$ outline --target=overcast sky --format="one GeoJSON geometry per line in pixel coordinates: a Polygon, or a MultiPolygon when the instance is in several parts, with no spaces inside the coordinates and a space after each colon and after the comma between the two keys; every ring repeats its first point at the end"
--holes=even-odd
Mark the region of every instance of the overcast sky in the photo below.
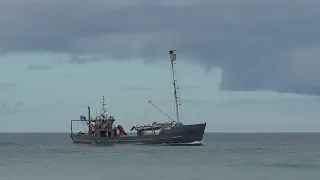
{"type": "Polygon", "coordinates": [[[207,131],[245,132],[262,131],[320,131],[319,110],[320,78],[320,1],[312,0],[271,0],[267,1],[247,0],[164,0],[160,1],[148,0],[121,0],[113,1],[91,0],[1,0],[0,5],[0,110],[2,124],[0,131],[69,131],[69,119],[79,118],[81,112],[86,116],[86,105],[99,108],[99,100],[103,95],[107,96],[108,109],[115,117],[118,123],[128,127],[135,123],[149,123],[155,119],[166,120],[164,116],[147,103],[149,99],[172,115],[173,106],[170,102],[170,70],[168,52],[171,48],[177,49],[177,75],[181,88],[183,120],[188,123],[208,122],[207,131]]]}

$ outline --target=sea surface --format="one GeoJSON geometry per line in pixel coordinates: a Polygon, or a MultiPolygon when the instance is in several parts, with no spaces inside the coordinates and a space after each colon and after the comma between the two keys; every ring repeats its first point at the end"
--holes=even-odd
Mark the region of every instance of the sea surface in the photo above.
{"type": "Polygon", "coordinates": [[[30,133],[10,134],[0,133],[0,180],[156,180],[160,179],[181,180],[320,180],[320,134],[227,134],[219,133],[205,134],[203,146],[169,146],[123,145],[106,146],[96,145],[81,145],[72,143],[67,133],[45,134],[30,133]]]}

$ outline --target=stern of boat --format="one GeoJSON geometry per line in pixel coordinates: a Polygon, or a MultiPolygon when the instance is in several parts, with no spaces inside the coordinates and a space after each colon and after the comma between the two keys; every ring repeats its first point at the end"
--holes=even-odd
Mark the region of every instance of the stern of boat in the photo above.
{"type": "Polygon", "coordinates": [[[200,124],[195,124],[178,126],[174,126],[167,130],[164,130],[162,136],[165,136],[173,140],[169,143],[184,143],[201,142],[203,139],[204,134],[206,126],[206,123],[202,123],[200,124]]]}

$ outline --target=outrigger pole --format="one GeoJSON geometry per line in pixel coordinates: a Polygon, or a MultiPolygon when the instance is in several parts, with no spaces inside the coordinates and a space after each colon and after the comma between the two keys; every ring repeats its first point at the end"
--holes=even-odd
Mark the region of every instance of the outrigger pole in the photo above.
{"type": "Polygon", "coordinates": [[[158,107],[154,104],[153,104],[151,100],[148,101],[148,102],[161,112],[174,122],[175,120],[170,117],[169,115],[164,112],[158,107]]]}

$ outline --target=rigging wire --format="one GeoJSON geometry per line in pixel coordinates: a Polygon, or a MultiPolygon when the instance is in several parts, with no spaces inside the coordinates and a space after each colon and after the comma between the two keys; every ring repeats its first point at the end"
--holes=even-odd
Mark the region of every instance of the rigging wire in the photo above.
{"type": "Polygon", "coordinates": [[[84,132],[86,135],[87,133],[84,125],[84,121],[81,121],[83,126],[84,132]]]}
{"type": "MultiPolygon", "coordinates": [[[[168,94],[169,98],[168,96],[169,102],[168,100],[169,104],[171,104],[172,98],[171,90],[172,86],[172,79],[171,81],[172,77],[170,77],[169,86],[168,94]]],[[[169,114],[170,114],[172,110],[170,106],[168,106],[168,110],[169,114]]],[[[170,121],[169,117],[168,116],[168,121],[170,121]]],[[[175,113],[174,111],[173,113],[175,113]]]]}

